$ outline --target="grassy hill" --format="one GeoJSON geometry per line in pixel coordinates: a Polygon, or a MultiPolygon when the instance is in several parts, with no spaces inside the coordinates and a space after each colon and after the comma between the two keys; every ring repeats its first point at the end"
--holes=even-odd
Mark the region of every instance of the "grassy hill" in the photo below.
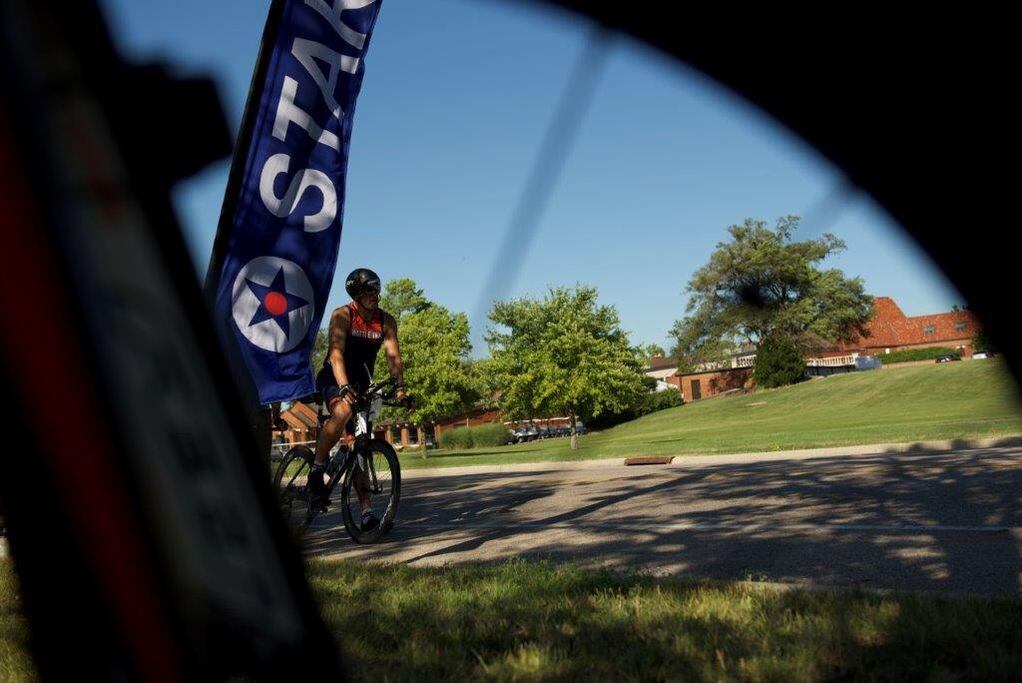
{"type": "Polygon", "coordinates": [[[1000,359],[919,366],[832,376],[789,387],[759,391],[745,396],[714,398],[655,413],[581,439],[579,451],[570,451],[568,439],[554,439],[492,449],[431,452],[427,461],[413,454],[402,456],[403,465],[409,467],[573,460],[645,455],[662,455],[742,452],[1022,434],[1022,408],[1014,381],[1000,359]]]}

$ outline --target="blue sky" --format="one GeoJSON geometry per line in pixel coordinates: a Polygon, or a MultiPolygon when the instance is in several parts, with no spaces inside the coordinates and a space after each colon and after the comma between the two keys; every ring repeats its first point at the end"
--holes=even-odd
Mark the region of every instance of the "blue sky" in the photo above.
{"type": "MultiPolygon", "coordinates": [[[[485,351],[480,338],[486,321],[476,314],[477,300],[554,109],[590,27],[582,20],[529,3],[504,0],[385,0],[366,61],[366,77],[354,121],[341,252],[330,307],[344,304],[343,276],[355,266],[370,266],[385,278],[412,276],[433,300],[470,315],[477,356],[485,351]]],[[[732,225],[750,216],[770,221],[789,213],[807,215],[842,183],[841,173],[802,142],[754,108],[706,78],[623,36],[615,38],[589,110],[527,256],[510,291],[513,296],[541,294],[548,285],[584,283],[598,286],[603,302],[615,305],[633,341],[670,346],[666,333],[685,308],[684,285],[732,225]]],[[[254,0],[176,0],[102,0],[119,45],[132,59],[167,61],[179,74],[206,73],[217,79],[231,125],[239,124],[268,3],[254,0]]],[[[840,203],[826,225],[803,225],[802,237],[815,236],[824,228],[847,241],[848,250],[828,263],[864,279],[869,293],[893,296],[909,316],[942,311],[964,301],[914,244],[869,198],[859,193],[840,203]]],[[[206,269],[228,173],[226,161],[177,187],[175,199],[199,274],[206,269]]]]}

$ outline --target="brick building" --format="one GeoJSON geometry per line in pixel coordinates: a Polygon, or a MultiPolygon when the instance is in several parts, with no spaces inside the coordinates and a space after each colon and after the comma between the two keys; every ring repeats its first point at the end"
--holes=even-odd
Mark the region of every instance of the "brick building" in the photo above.
{"type": "MultiPolygon", "coordinates": [[[[276,430],[275,442],[279,448],[297,444],[308,444],[317,440],[319,429],[319,415],[313,408],[300,401],[296,401],[290,408],[280,412],[281,427],[276,430]]],[[[409,422],[374,424],[374,437],[383,439],[398,447],[415,446],[425,439],[429,442],[433,437],[434,429],[430,426],[415,425],[409,422]]]]}
{"type": "MultiPolygon", "coordinates": [[[[965,358],[973,355],[972,340],[981,328],[978,318],[970,311],[964,310],[912,317],[906,316],[891,297],[876,297],[874,305],[874,314],[867,326],[869,334],[850,343],[837,345],[824,349],[818,357],[806,358],[807,372],[812,375],[824,375],[871,367],[867,357],[884,355],[895,351],[935,347],[945,347],[957,350],[965,358]]],[[[749,390],[756,386],[752,371],[755,360],[755,350],[750,348],[732,356],[729,361],[714,367],[705,367],[695,372],[677,374],[667,380],[678,385],[686,402],[707,398],[728,392],[749,390]]]]}
{"type": "Polygon", "coordinates": [[[705,363],[698,366],[692,372],[678,373],[672,379],[681,392],[685,403],[734,391],[749,390],[754,387],[753,368],[755,361],[755,345],[743,344],[739,351],[732,354],[726,361],[718,363],[705,363]]]}
{"type": "Polygon", "coordinates": [[[876,297],[874,304],[874,315],[867,327],[870,334],[851,343],[839,345],[826,349],[822,355],[829,356],[853,353],[882,356],[887,353],[902,350],[933,347],[946,347],[958,350],[964,358],[973,355],[972,338],[982,329],[979,320],[971,311],[963,310],[920,316],[907,317],[891,297],[876,297]]]}
{"type": "Polygon", "coordinates": [[[445,431],[461,427],[468,427],[491,423],[498,423],[502,421],[500,413],[495,409],[479,406],[468,413],[455,419],[451,419],[437,423],[434,427],[435,434],[437,438],[445,431]]]}
{"type": "Polygon", "coordinates": [[[435,433],[433,427],[414,424],[410,422],[402,422],[398,423],[388,423],[374,426],[374,437],[383,439],[398,448],[419,446],[425,439],[427,444],[435,443],[435,433]]]}
{"type": "Polygon", "coordinates": [[[284,428],[279,431],[281,443],[289,444],[304,443],[315,441],[318,435],[319,424],[317,412],[301,401],[296,401],[290,408],[281,412],[280,417],[284,428]]]}
{"type": "Polygon", "coordinates": [[[378,425],[375,434],[396,446],[410,447],[420,445],[424,438],[428,444],[437,444],[442,433],[451,429],[501,422],[500,413],[495,409],[479,406],[459,417],[440,421],[434,424],[420,425],[409,422],[389,422],[378,425]]]}
{"type": "Polygon", "coordinates": [[[680,391],[680,383],[677,376],[678,364],[677,359],[673,357],[664,357],[659,355],[650,357],[643,369],[643,374],[647,377],[654,379],[657,383],[657,391],[669,389],[671,387],[680,391]]]}
{"type": "Polygon", "coordinates": [[[729,391],[750,390],[755,386],[752,367],[733,367],[695,372],[678,375],[677,378],[685,403],[722,394],[729,391]]]}
{"type": "Polygon", "coordinates": [[[465,427],[471,427],[494,423],[502,423],[512,431],[521,426],[544,426],[553,428],[570,427],[570,417],[533,418],[514,421],[503,420],[501,413],[497,410],[492,408],[478,407],[464,416],[440,422],[432,426],[437,438],[447,430],[465,427]]]}

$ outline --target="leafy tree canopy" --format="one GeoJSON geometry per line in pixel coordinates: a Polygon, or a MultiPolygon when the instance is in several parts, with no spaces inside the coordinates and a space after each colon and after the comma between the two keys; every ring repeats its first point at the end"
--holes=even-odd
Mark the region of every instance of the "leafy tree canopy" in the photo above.
{"type": "Polygon", "coordinates": [[[314,373],[318,372],[323,365],[327,355],[329,345],[327,331],[324,327],[317,331],[311,356],[311,365],[314,373]]]}
{"type": "Polygon", "coordinates": [[[648,361],[651,357],[658,356],[662,357],[666,356],[665,350],[660,346],[654,343],[641,345],[637,348],[641,358],[648,361]]]}
{"type": "Polygon", "coordinates": [[[399,322],[405,314],[420,312],[431,305],[424,295],[423,290],[417,287],[416,283],[410,278],[400,278],[387,282],[381,295],[379,304],[380,308],[394,316],[399,322]]]}
{"type": "MultiPolygon", "coordinates": [[[[415,400],[415,409],[409,414],[399,409],[386,409],[384,418],[409,419],[415,423],[432,422],[462,414],[471,408],[480,397],[478,372],[468,356],[471,350],[469,322],[465,313],[453,313],[443,306],[429,301],[411,279],[403,278],[388,283],[379,305],[398,319],[398,336],[404,368],[405,381],[415,400]]],[[[385,354],[381,350],[373,376],[380,379],[390,376],[385,354]]]]}
{"type": "Polygon", "coordinates": [[[588,419],[606,412],[620,411],[636,404],[645,392],[638,355],[630,345],[614,307],[598,305],[596,288],[581,286],[575,288],[553,288],[541,299],[525,298],[496,303],[488,317],[499,327],[489,330],[486,338],[491,350],[490,371],[503,391],[499,401],[502,411],[510,418],[568,415],[588,419]]]}
{"type": "Polygon", "coordinates": [[[708,263],[694,273],[686,289],[689,296],[685,317],[676,322],[671,332],[676,341],[673,353],[684,359],[682,366],[721,359],[749,342],[755,343],[773,336],[789,339],[804,349],[814,349],[868,335],[866,326],[872,315],[873,297],[865,293],[862,278],[847,278],[840,269],[821,269],[818,264],[846,247],[844,242],[831,234],[799,242],[791,239],[800,221],[796,215],[778,219],[774,229],[768,228],[765,222],[751,219],[729,228],[730,242],[719,242],[708,263]]]}

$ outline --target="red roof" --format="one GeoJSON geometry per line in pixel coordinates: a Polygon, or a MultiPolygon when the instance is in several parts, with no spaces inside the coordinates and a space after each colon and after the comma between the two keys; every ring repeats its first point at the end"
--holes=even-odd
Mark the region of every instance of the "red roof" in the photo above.
{"type": "Polygon", "coordinates": [[[867,327],[871,334],[851,344],[844,344],[837,347],[842,350],[851,350],[863,348],[885,348],[955,341],[972,338],[980,328],[979,320],[972,312],[966,310],[911,317],[906,316],[891,297],[876,297],[874,304],[874,315],[867,327]]]}

